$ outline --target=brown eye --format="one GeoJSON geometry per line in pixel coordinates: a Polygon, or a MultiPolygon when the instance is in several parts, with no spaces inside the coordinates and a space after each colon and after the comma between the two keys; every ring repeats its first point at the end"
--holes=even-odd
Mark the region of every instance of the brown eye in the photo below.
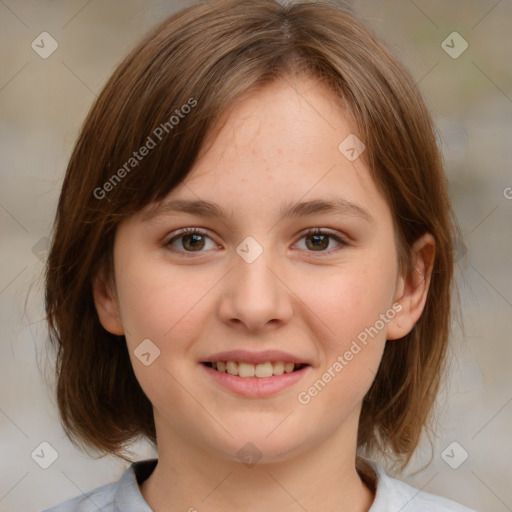
{"type": "Polygon", "coordinates": [[[348,245],[347,240],[340,234],[336,232],[331,232],[317,228],[307,231],[300,240],[305,239],[305,245],[307,252],[324,253],[328,254],[341,248],[348,245]],[[333,240],[339,245],[332,247],[331,241],[333,240]]]}
{"type": "Polygon", "coordinates": [[[206,233],[196,228],[187,228],[178,232],[178,234],[170,239],[165,245],[172,248],[173,251],[185,253],[204,252],[203,249],[207,248],[207,241],[210,240],[212,248],[218,247],[206,233]]]}
{"type": "Polygon", "coordinates": [[[184,249],[193,251],[200,250],[204,247],[205,243],[203,235],[197,234],[188,234],[179,238],[183,239],[182,240],[182,245],[184,249]]]}
{"type": "Polygon", "coordinates": [[[329,245],[329,235],[321,235],[315,234],[313,235],[309,235],[305,237],[307,241],[306,244],[308,248],[314,250],[318,249],[321,250],[325,250],[329,245]]]}

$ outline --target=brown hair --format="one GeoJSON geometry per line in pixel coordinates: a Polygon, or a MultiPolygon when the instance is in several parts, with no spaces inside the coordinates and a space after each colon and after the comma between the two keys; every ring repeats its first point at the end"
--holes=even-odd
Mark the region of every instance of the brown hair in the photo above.
{"type": "Polygon", "coordinates": [[[270,82],[299,72],[325,82],[349,108],[367,150],[362,154],[393,212],[401,272],[410,270],[410,248],[418,237],[429,231],[437,242],[432,278],[424,312],[412,331],[404,338],[387,343],[378,373],[363,403],[357,442],[360,450],[391,452],[404,468],[418,444],[423,427],[428,425],[441,377],[450,328],[454,224],[432,120],[412,77],[385,45],[347,7],[334,2],[300,2],[282,5],[271,0],[215,0],[194,5],[173,15],[143,39],[114,72],[90,110],[70,159],[57,208],[53,239],[46,270],[46,308],[51,340],[56,348],[57,399],[63,425],[71,440],[126,459],[122,451],[139,435],[156,442],[152,406],[135,379],[124,337],[112,335],[101,327],[93,300],[92,280],[103,267],[111,276],[113,242],[117,224],[151,203],[162,199],[188,174],[213,125],[236,100],[270,82]],[[149,145],[149,137],[155,145],[142,160],[134,158],[134,151],[149,145]]]}

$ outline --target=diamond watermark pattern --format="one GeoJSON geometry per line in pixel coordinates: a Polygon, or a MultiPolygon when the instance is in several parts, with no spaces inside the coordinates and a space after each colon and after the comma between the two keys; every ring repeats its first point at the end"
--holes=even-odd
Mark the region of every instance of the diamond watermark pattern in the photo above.
{"type": "Polygon", "coordinates": [[[43,469],[47,469],[56,461],[58,457],[58,453],[48,442],[44,441],[35,448],[31,454],[32,459],[43,469]]]}
{"type": "Polygon", "coordinates": [[[134,351],[134,355],[140,360],[143,365],[148,366],[152,364],[160,355],[160,349],[149,339],[145,339],[136,347],[134,351]]]}
{"type": "Polygon", "coordinates": [[[445,449],[441,454],[442,459],[453,469],[457,469],[459,467],[465,462],[469,455],[468,453],[458,442],[454,441],[449,445],[445,449]]]}
{"type": "Polygon", "coordinates": [[[247,263],[251,263],[255,261],[263,252],[263,248],[252,236],[248,236],[237,246],[236,251],[247,263]]]}
{"type": "Polygon", "coordinates": [[[57,49],[59,45],[57,41],[47,32],[42,32],[32,41],[31,46],[32,48],[41,58],[46,59],[52,55],[57,49]]]}
{"type": "Polygon", "coordinates": [[[365,150],[365,146],[363,142],[354,134],[350,134],[339,144],[338,148],[341,153],[351,162],[356,160],[365,150]]]}
{"type": "Polygon", "coordinates": [[[242,463],[249,468],[255,465],[261,458],[262,454],[258,448],[252,443],[248,442],[237,452],[237,456],[242,463]]]}
{"type": "Polygon", "coordinates": [[[50,246],[50,240],[46,237],[42,237],[32,248],[32,253],[43,263],[47,258],[50,246]]]}
{"type": "Polygon", "coordinates": [[[465,39],[457,32],[452,32],[441,44],[442,49],[448,54],[451,58],[456,59],[462,55],[467,49],[469,45],[465,39]]]}

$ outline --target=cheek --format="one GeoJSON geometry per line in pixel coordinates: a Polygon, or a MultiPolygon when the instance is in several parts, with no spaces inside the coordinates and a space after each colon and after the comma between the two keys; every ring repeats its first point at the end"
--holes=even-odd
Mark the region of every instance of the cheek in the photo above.
{"type": "MultiPolygon", "coordinates": [[[[322,276],[316,275],[314,279],[307,279],[302,287],[302,296],[305,303],[322,321],[326,328],[326,338],[333,349],[342,349],[360,334],[373,326],[391,307],[395,283],[393,266],[379,265],[375,263],[364,263],[329,272],[322,276]]],[[[384,337],[386,329],[379,322],[378,327],[384,337]]]]}
{"type": "Polygon", "coordinates": [[[141,386],[151,401],[157,408],[162,407],[171,399],[175,405],[190,406],[187,395],[172,376],[188,370],[181,362],[188,360],[187,352],[191,349],[190,340],[197,338],[202,327],[207,304],[204,295],[215,285],[215,280],[205,275],[200,276],[179,268],[174,268],[155,259],[151,263],[143,258],[132,258],[119,266],[119,278],[117,284],[122,319],[125,330],[128,349],[135,374],[141,386]],[[143,350],[150,353],[151,363],[147,365],[136,355],[143,353],[139,346],[150,347],[143,350]],[[140,345],[148,338],[157,348],[150,344],[140,345]]]}
{"type": "Polygon", "coordinates": [[[129,345],[134,346],[144,339],[148,338],[154,340],[157,344],[185,315],[193,294],[188,286],[184,286],[176,271],[170,273],[168,268],[157,263],[151,264],[141,258],[131,258],[127,261],[121,261],[119,265],[119,273],[116,277],[118,294],[120,299],[120,310],[123,324],[129,345]]]}
{"type": "Polygon", "coordinates": [[[390,278],[383,279],[383,274],[373,270],[366,272],[362,268],[360,273],[342,273],[326,278],[324,287],[310,286],[303,296],[307,298],[307,306],[319,316],[311,316],[311,330],[315,333],[321,348],[318,371],[313,380],[304,384],[301,394],[297,397],[300,404],[309,406],[305,409],[311,412],[315,411],[322,417],[329,416],[332,426],[341,423],[351,411],[358,407],[372,384],[379,367],[386,341],[386,333],[387,323],[396,315],[390,304],[394,283],[390,278]],[[320,322],[325,327],[321,327],[321,338],[318,340],[320,322]]]}

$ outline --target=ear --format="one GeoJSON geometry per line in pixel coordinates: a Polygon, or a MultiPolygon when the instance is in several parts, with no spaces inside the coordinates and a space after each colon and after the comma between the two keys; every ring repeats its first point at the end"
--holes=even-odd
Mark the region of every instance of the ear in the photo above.
{"type": "Polygon", "coordinates": [[[112,334],[117,335],[123,335],[124,331],[120,315],[118,300],[109,280],[106,276],[105,268],[102,268],[93,281],[93,298],[100,322],[105,329],[112,334]]]}
{"type": "Polygon", "coordinates": [[[423,312],[427,297],[430,284],[435,254],[435,240],[430,233],[424,233],[413,245],[411,249],[412,253],[412,268],[408,274],[398,278],[394,303],[399,303],[402,307],[393,319],[389,322],[387,332],[387,340],[399,339],[405,336],[411,331],[423,312]]]}

